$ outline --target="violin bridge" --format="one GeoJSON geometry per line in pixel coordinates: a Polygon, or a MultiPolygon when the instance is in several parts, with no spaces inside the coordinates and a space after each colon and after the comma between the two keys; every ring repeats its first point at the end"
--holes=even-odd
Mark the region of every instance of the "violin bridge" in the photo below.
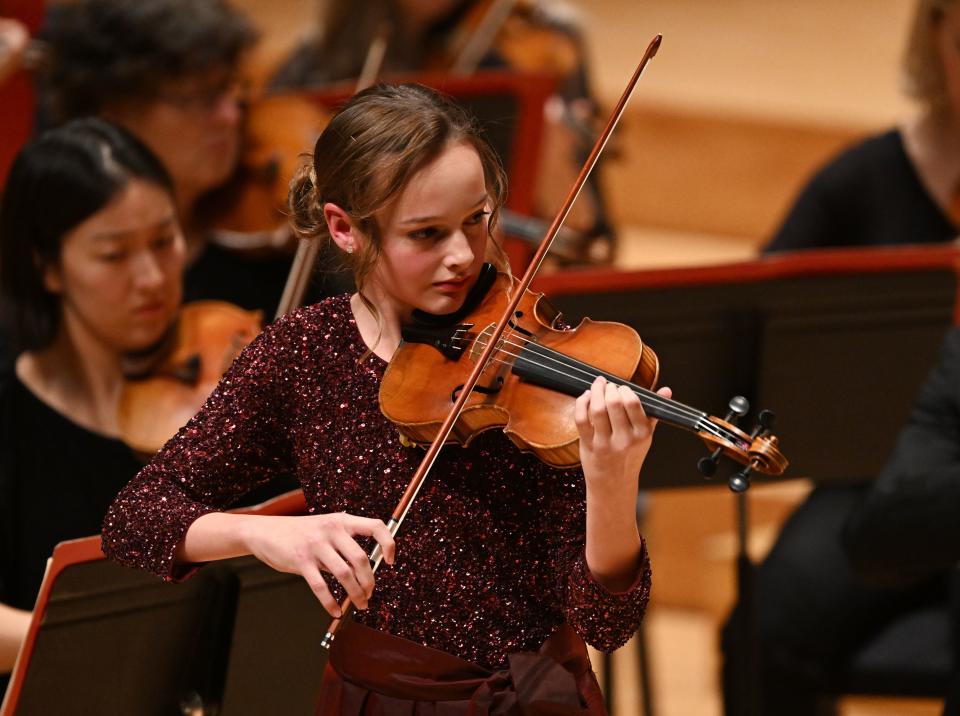
{"type": "MultiPolygon", "coordinates": [[[[489,339],[496,327],[496,323],[491,323],[478,334],[477,338],[471,345],[469,357],[472,362],[476,363],[487,346],[489,339]]],[[[499,341],[498,350],[502,349],[504,341],[502,337],[499,341]]]]}

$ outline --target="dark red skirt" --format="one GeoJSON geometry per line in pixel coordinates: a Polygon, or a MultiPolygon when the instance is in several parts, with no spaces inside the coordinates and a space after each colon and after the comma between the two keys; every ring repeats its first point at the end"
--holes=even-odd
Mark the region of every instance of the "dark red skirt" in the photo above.
{"type": "Polygon", "coordinates": [[[535,652],[516,652],[508,655],[509,668],[495,672],[441,651],[352,622],[341,629],[331,650],[321,687],[317,711],[318,716],[601,716],[607,714],[601,692],[591,668],[584,641],[565,623],[535,652]]]}

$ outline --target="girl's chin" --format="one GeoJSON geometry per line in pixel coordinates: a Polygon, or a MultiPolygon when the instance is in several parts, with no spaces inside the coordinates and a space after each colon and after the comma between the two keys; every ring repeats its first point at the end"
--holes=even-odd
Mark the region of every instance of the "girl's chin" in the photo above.
{"type": "Polygon", "coordinates": [[[442,295],[428,302],[427,305],[420,309],[428,313],[440,315],[457,312],[463,306],[467,293],[463,293],[449,294],[442,295]]]}

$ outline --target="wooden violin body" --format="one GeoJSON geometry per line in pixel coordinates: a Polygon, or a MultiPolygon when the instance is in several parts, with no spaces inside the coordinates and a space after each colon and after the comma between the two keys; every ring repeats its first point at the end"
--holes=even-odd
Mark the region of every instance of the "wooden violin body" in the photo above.
{"type": "MultiPolygon", "coordinates": [[[[578,434],[574,418],[575,398],[588,389],[598,374],[635,390],[649,415],[697,434],[711,447],[760,472],[780,475],[788,465],[772,435],[749,436],[730,423],[651,392],[659,372],[658,358],[631,327],[613,322],[597,322],[587,319],[571,331],[555,328],[559,317],[539,293],[525,292],[494,354],[455,424],[450,441],[465,444],[484,429],[501,428],[518,447],[559,468],[579,465],[578,434]]],[[[404,330],[404,340],[391,361],[380,386],[381,411],[413,442],[431,442],[486,344],[488,334],[510,301],[514,280],[502,273],[492,277],[482,275],[476,290],[485,296],[449,318],[425,319],[404,330]]]]}
{"type": "Polygon", "coordinates": [[[126,444],[142,455],[152,455],[196,414],[239,352],[260,333],[262,317],[259,311],[248,311],[222,301],[195,301],[182,307],[166,349],[158,363],[150,369],[148,374],[128,379],[121,394],[119,413],[121,437],[126,444]]]}
{"type": "MultiPolygon", "coordinates": [[[[479,432],[500,426],[520,449],[534,452],[547,463],[562,467],[579,465],[578,437],[574,417],[574,401],[567,394],[523,380],[516,375],[519,362],[513,352],[522,353],[522,345],[532,340],[565,352],[572,358],[588,361],[600,354],[598,369],[652,387],[659,373],[656,355],[642,343],[635,330],[622,324],[585,321],[573,332],[553,328],[558,316],[540,294],[527,293],[521,303],[504,352],[509,358],[490,361],[454,429],[454,441],[464,444],[479,432]]],[[[415,442],[429,442],[446,415],[483,344],[484,329],[496,321],[508,302],[511,279],[501,273],[479,309],[451,328],[421,328],[421,338],[448,336],[454,341],[463,335],[463,353],[453,361],[453,351],[438,351],[436,343],[404,342],[391,360],[381,385],[380,402],[384,414],[415,442]]]]}
{"type": "Polygon", "coordinates": [[[204,199],[203,212],[215,231],[215,239],[225,247],[256,255],[283,247],[292,251],[293,245],[287,221],[286,207],[290,181],[301,166],[309,162],[309,153],[320,133],[329,122],[330,115],[316,103],[299,93],[271,95],[251,102],[245,109],[240,162],[231,179],[204,199]]]}

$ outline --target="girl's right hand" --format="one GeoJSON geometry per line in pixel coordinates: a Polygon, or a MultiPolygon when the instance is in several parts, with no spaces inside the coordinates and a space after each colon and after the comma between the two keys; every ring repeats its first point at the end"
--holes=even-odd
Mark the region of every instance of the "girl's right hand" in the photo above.
{"type": "Polygon", "coordinates": [[[355,540],[356,536],[373,537],[380,546],[386,562],[392,565],[395,557],[395,542],[387,527],[381,520],[340,513],[305,516],[262,516],[247,521],[245,539],[252,554],[277,571],[302,575],[325,609],[334,617],[339,618],[342,612],[321,574],[321,570],[327,571],[339,581],[356,607],[365,610],[374,587],[374,575],[367,555],[355,540]]]}

